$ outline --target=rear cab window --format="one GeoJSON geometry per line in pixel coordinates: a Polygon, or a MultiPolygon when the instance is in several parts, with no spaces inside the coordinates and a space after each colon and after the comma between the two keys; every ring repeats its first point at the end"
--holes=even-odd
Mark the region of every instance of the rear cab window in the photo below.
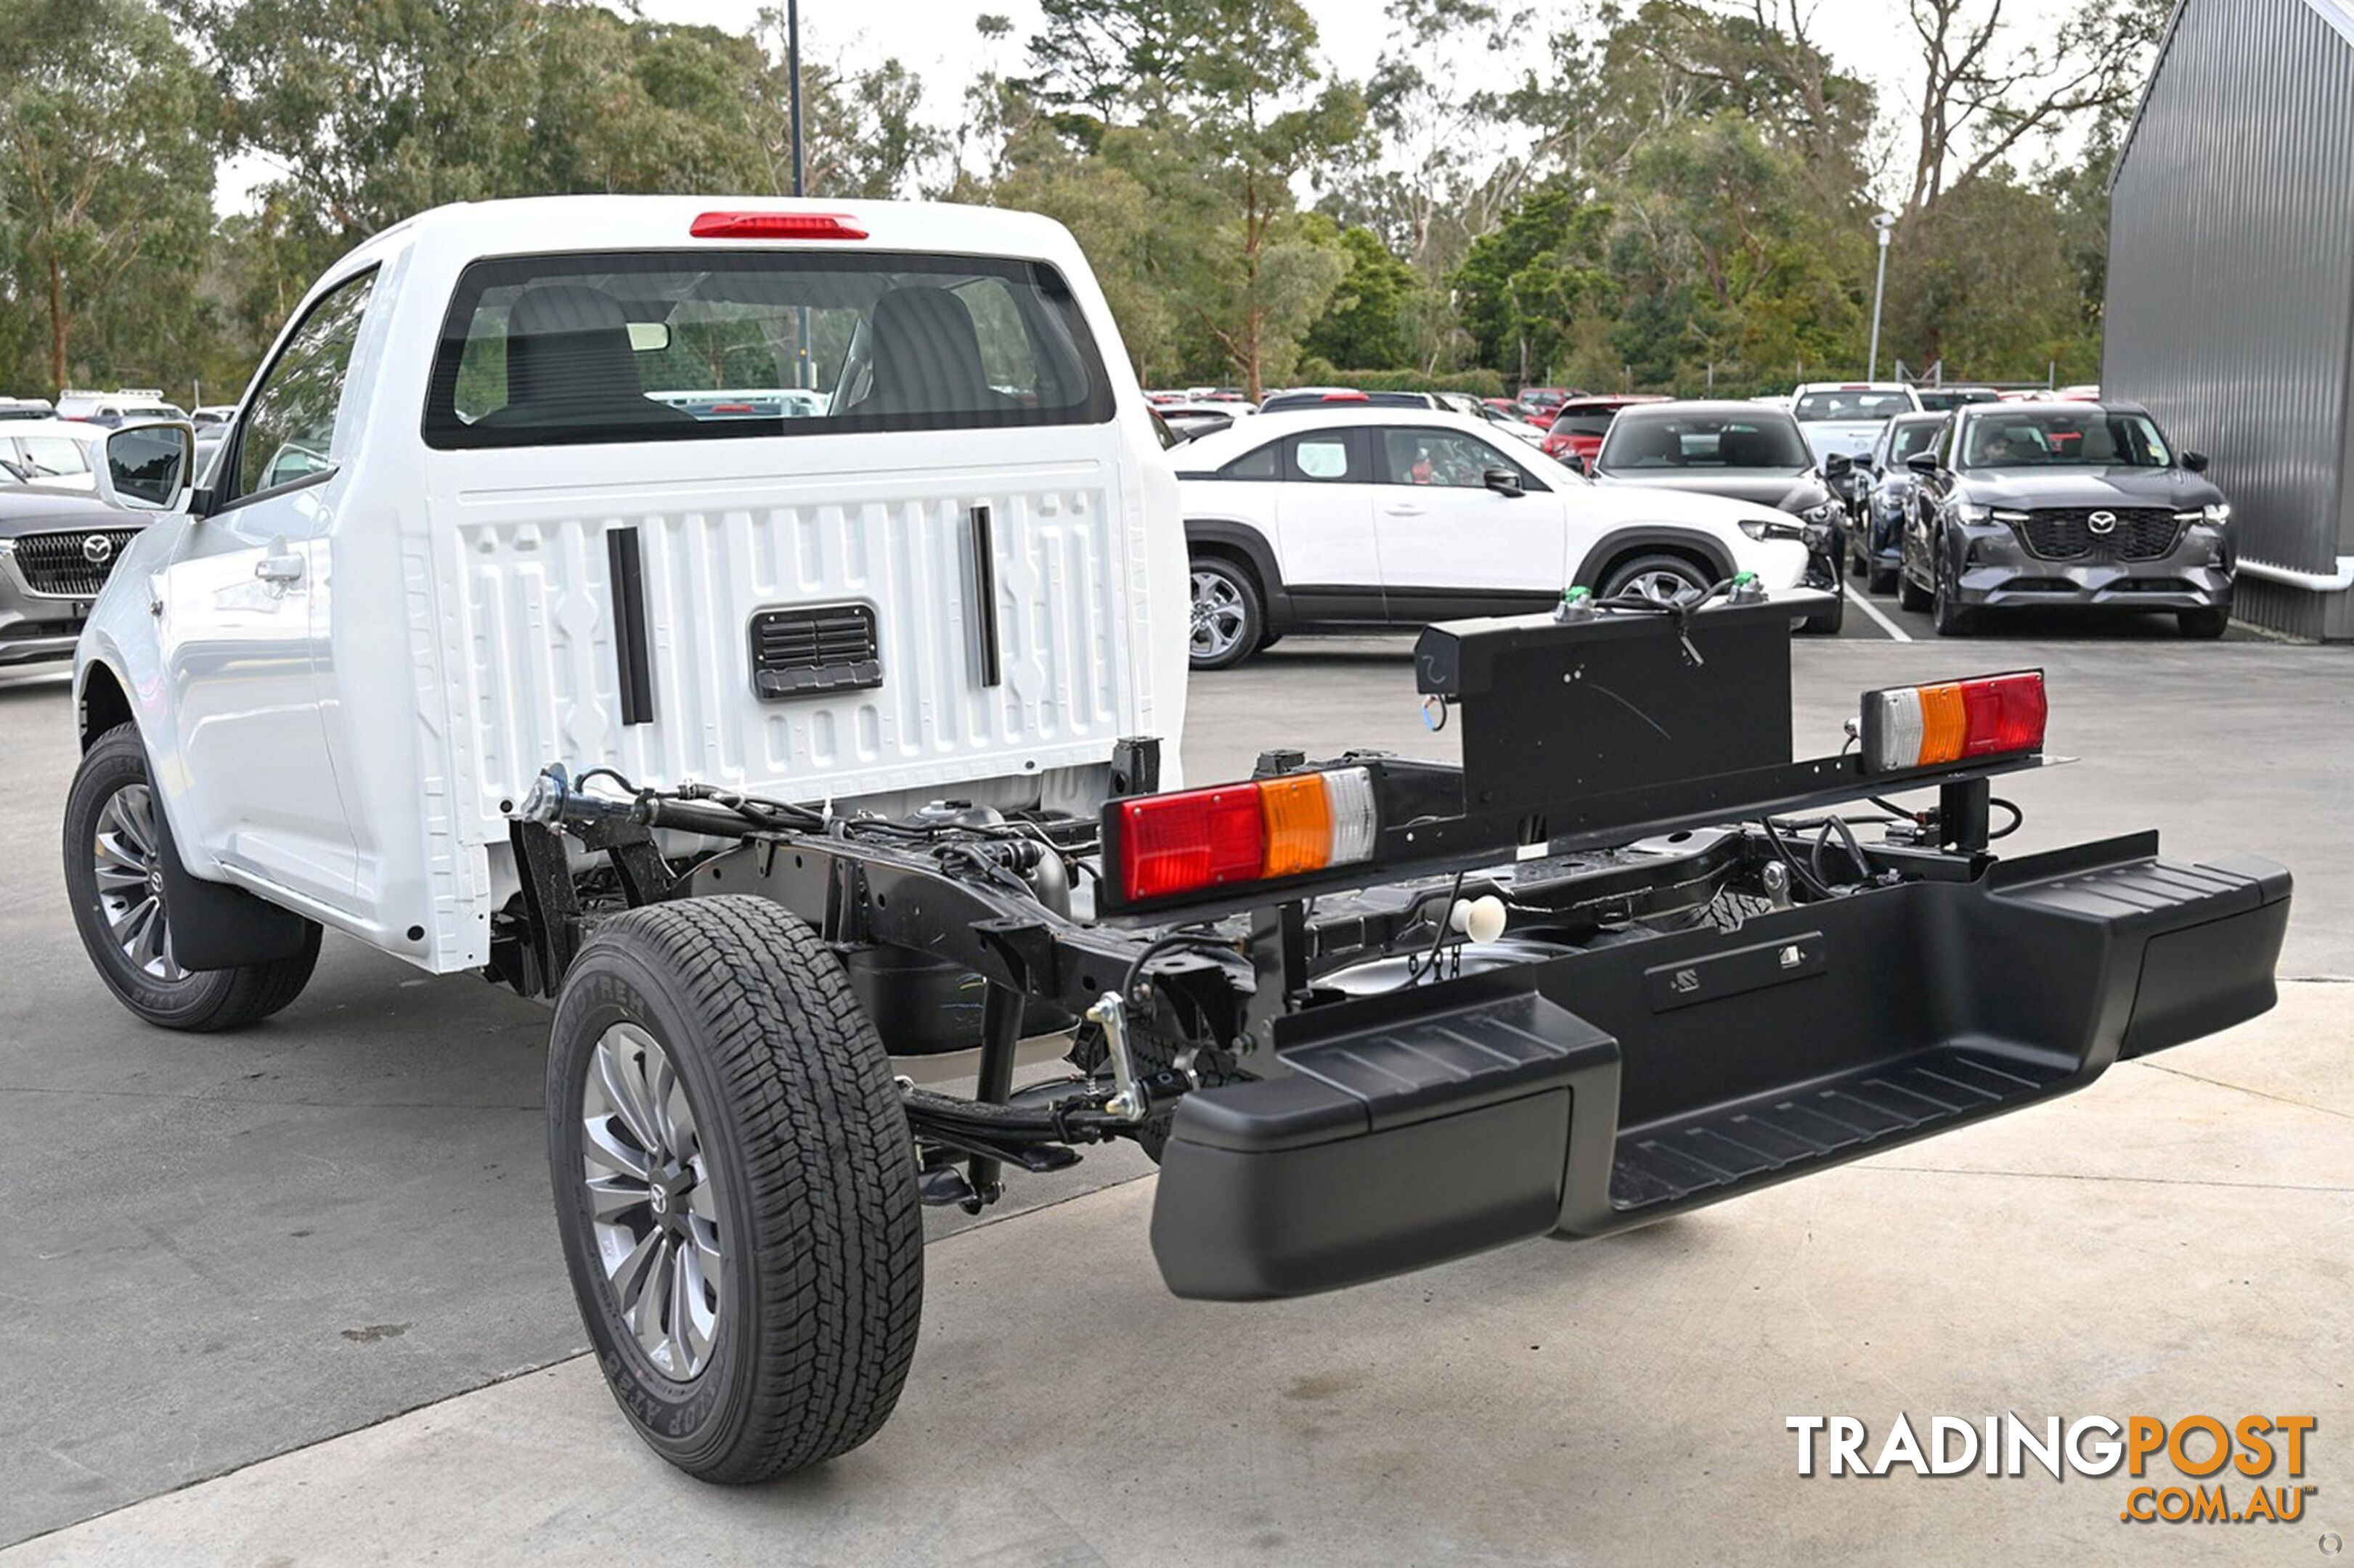
{"type": "Polygon", "coordinates": [[[886,253],[692,250],[506,258],[475,262],[460,276],[437,349],[422,429],[428,445],[440,450],[763,436],[1103,423],[1115,413],[1111,384],[1069,287],[1053,267],[1028,260],[886,253]]]}

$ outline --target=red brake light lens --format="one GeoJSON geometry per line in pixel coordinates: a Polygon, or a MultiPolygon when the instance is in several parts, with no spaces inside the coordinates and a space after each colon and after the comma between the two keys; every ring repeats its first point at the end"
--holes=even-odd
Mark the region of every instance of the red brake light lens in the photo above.
{"type": "Polygon", "coordinates": [[[2040,750],[2043,743],[2049,707],[2041,672],[2029,671],[1867,693],[1861,702],[1861,758],[1866,772],[1885,773],[2040,750]]]}
{"type": "Polygon", "coordinates": [[[1230,787],[1149,797],[1126,803],[1121,809],[1122,893],[1132,901],[1257,878],[1262,860],[1263,832],[1257,787],[1242,784],[1230,787]]]}
{"type": "Polygon", "coordinates": [[[1119,804],[1119,881],[1124,901],[1132,903],[1246,883],[1286,877],[1372,859],[1376,844],[1377,814],[1371,774],[1365,768],[1343,768],[1204,789],[1138,798],[1119,804]]]}
{"type": "Polygon", "coordinates": [[[836,213],[772,212],[709,212],[699,215],[690,226],[690,235],[695,238],[760,239],[834,239],[859,240],[869,236],[849,215],[836,213]]]}
{"type": "Polygon", "coordinates": [[[1320,400],[1329,403],[1357,402],[1370,402],[1368,395],[1361,390],[1348,390],[1344,389],[1324,393],[1320,400]]]}

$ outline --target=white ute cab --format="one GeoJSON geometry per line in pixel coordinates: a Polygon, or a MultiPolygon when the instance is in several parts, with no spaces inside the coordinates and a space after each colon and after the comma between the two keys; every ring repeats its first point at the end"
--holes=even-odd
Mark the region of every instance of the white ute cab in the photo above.
{"type": "MultiPolygon", "coordinates": [[[[1184,693],[1182,555],[1171,479],[1108,313],[1069,234],[1044,218],[982,208],[860,203],[854,216],[770,201],[739,220],[712,198],[556,197],[437,208],[376,236],[334,267],[306,298],[243,398],[212,489],[143,534],[92,614],[76,662],[84,742],[142,762],[154,782],[126,790],[116,814],[156,813],[189,879],[235,887],[438,973],[484,967],[501,911],[520,889],[508,819],[545,763],[610,768],[642,787],[684,782],[898,811],[947,792],[1000,810],[1097,794],[1118,737],[1180,733],[1184,693]],[[825,397],[773,397],[769,418],[684,412],[676,393],[800,384],[825,397]]],[[[100,969],[134,1008],[157,1020],[222,1027],[291,999],[315,943],[274,960],[273,980],[188,968],[189,927],[95,942],[100,969]]],[[[114,928],[145,906],[103,878],[86,916],[114,928]]]]}
{"type": "Polygon", "coordinates": [[[1560,603],[1564,590],[1580,585],[1605,598],[1628,591],[1694,596],[1745,570],[1773,593],[1800,586],[1808,565],[1800,521],[1775,508],[1664,489],[1597,486],[1563,465],[1498,436],[1484,421],[1450,411],[1338,406],[1263,415],[1175,449],[1191,570],[1191,660],[1197,670],[1236,664],[1288,631],[1427,623],[1468,616],[1519,613],[1560,603]]]}

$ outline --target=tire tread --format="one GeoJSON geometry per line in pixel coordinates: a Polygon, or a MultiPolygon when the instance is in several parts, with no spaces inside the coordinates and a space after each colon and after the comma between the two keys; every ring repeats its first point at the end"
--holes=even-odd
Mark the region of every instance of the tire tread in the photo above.
{"type": "Polygon", "coordinates": [[[701,1044],[724,1084],[741,1138],[742,1169],[733,1174],[750,1213],[760,1296],[749,1411],[734,1445],[691,1472],[725,1485],[758,1482],[819,1463],[861,1446],[886,1422],[903,1389],[920,1324],[923,1239],[909,1133],[885,1051],[837,960],[803,922],[769,900],[729,895],[642,908],[609,921],[583,948],[578,964],[607,947],[624,947],[673,974],[704,1033],[701,1044]]]}
{"type": "Polygon", "coordinates": [[[126,990],[91,923],[97,912],[82,905],[90,840],[97,810],[112,791],[91,784],[111,771],[133,771],[154,790],[143,744],[133,723],[126,722],[111,727],[91,743],[76,772],[63,815],[64,873],[77,927],[100,979],[124,1006],[149,1023],[186,1033],[224,1033],[241,1029],[281,1011],[300,996],[313,976],[321,948],[322,927],[307,920],[303,947],[286,958],[227,969],[199,971],[200,983],[188,985],[185,999],[174,1004],[159,985],[148,996],[126,990]]]}

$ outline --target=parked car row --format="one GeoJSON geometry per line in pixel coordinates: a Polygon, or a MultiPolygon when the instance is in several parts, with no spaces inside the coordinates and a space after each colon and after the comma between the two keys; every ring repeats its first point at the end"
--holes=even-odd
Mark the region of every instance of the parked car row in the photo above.
{"type": "Polygon", "coordinates": [[[1835,608],[1808,620],[1808,630],[1837,631],[1845,618],[1844,567],[1911,609],[1928,610],[1940,635],[1962,635],[2010,607],[2074,605],[2174,611],[2187,636],[2220,636],[2231,618],[2232,556],[2225,499],[2203,477],[2204,457],[2176,451],[2146,409],[2125,403],[2001,400],[1988,388],[1956,388],[1947,411],[1924,410],[1919,390],[1898,382],[1801,386],[1787,409],[1756,400],[1679,401],[1638,394],[1564,400],[1532,464],[1524,446],[1492,439],[1518,423],[1490,406],[1462,417],[1434,394],[1303,389],[1267,400],[1272,410],[1193,441],[1178,461],[1193,557],[1191,653],[1197,669],[1235,664],[1290,630],[1394,625],[1539,607],[1570,586],[1674,596],[1702,591],[1739,550],[1710,551],[1737,539],[1797,543],[1795,583],[1833,591],[1835,608]]]}
{"type": "Polygon", "coordinates": [[[1807,524],[1775,507],[1671,486],[1599,484],[1497,435],[1486,419],[1446,410],[1390,407],[1366,400],[1264,414],[1187,444],[1175,453],[1191,563],[1191,660],[1197,670],[1235,665],[1291,630],[1412,625],[1469,615],[1529,611],[1561,603],[1565,589],[1581,587],[1606,599],[1631,592],[1665,602],[1700,594],[1744,571],[1755,573],[1770,591],[1807,585],[1839,588],[1837,529],[1826,523],[1807,524]]]}

